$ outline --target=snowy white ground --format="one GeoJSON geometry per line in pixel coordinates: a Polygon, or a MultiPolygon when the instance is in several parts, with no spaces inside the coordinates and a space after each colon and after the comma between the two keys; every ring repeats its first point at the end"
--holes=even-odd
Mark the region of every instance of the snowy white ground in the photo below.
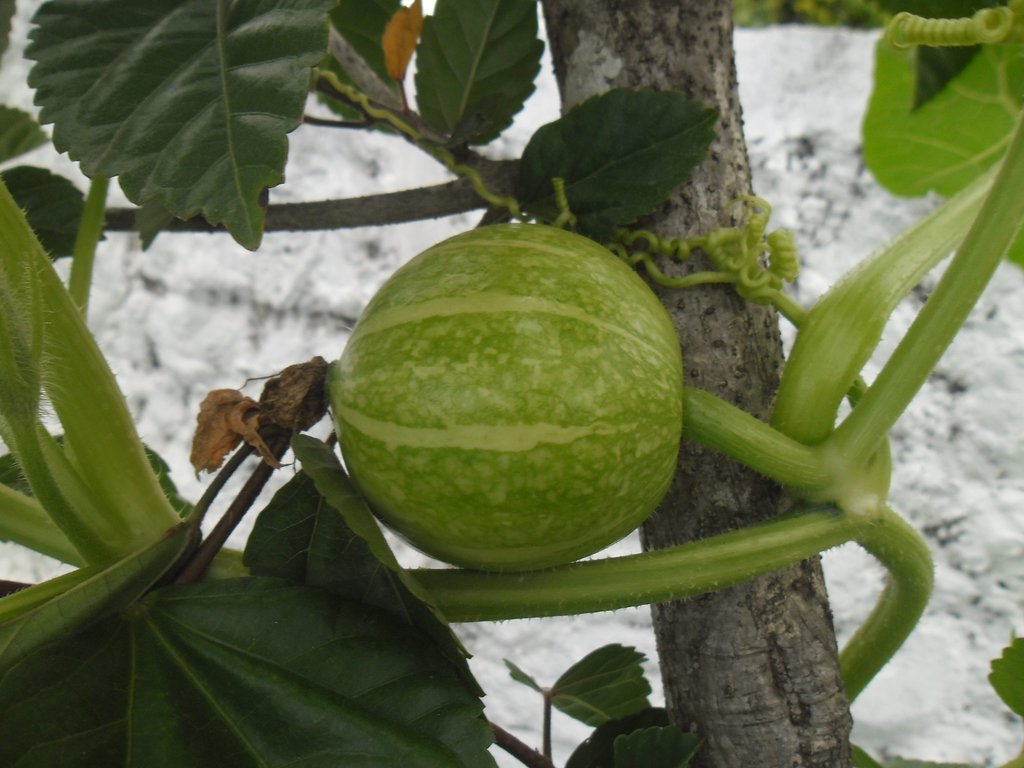
{"type": "MultiPolygon", "coordinates": [[[[987,667],[1013,633],[1024,630],[1024,420],[1019,383],[1024,377],[1024,272],[1005,266],[936,374],[892,434],[896,463],[893,503],[925,531],[937,560],[937,594],[916,634],[855,705],[856,740],[875,754],[990,765],[1003,762],[1020,749],[1021,728],[986,685],[987,667]]],[[[475,223],[469,216],[444,221],[308,235],[268,234],[259,253],[246,252],[223,236],[165,235],[145,254],[129,236],[110,235],[101,248],[90,320],[135,414],[142,437],[169,461],[180,490],[194,498],[202,491],[187,462],[196,405],[209,388],[241,385],[247,377],[265,375],[317,354],[334,359],[344,346],[346,330],[384,277],[426,245],[475,223]]],[[[930,201],[896,201],[878,187],[860,163],[858,130],[868,93],[874,34],[778,27],[737,33],[738,64],[756,191],[775,205],[774,225],[794,228],[805,265],[795,295],[808,304],[850,266],[930,208],[930,201]]],[[[543,681],[550,681],[568,664],[604,642],[632,644],[655,657],[646,608],[570,619],[517,621],[461,628],[487,696],[490,718],[537,744],[541,705],[536,694],[509,681],[501,660],[508,656],[543,681]]],[[[273,201],[327,198],[409,187],[445,178],[432,162],[391,139],[301,128],[293,135],[287,185],[272,192],[273,201]]],[[[825,556],[839,639],[847,638],[873,603],[883,576],[869,558],[849,546],[825,556]]],[[[20,58],[31,2],[22,2],[13,42],[0,68],[0,102],[30,108],[31,96],[24,85],[27,64],[20,58]]],[[[557,98],[548,66],[536,95],[499,149],[514,154],[536,126],[557,116],[557,98]]],[[[54,564],[0,544],[0,576],[36,581],[54,572],[54,564]]],[[[563,760],[584,731],[556,714],[556,758],[563,760]]],[[[921,302],[914,298],[896,313],[878,359],[903,330],[921,302]]],[[[44,147],[23,160],[76,174],[72,165],[44,147]]],[[[630,539],[614,549],[628,552],[638,545],[630,539]]],[[[405,552],[409,564],[423,562],[419,554],[405,552]]]]}

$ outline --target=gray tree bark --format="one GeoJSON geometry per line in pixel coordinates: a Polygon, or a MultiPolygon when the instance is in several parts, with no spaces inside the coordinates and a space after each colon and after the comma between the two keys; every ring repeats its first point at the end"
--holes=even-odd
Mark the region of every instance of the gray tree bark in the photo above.
{"type": "MultiPolygon", "coordinates": [[[[815,559],[751,582],[686,602],[657,605],[652,608],[668,709],[675,723],[699,733],[705,741],[697,764],[702,768],[842,768],[850,764],[849,734],[851,719],[838,668],[836,644],[819,561],[815,559]]],[[[733,58],[731,4],[726,0],[543,0],[544,13],[564,108],[614,87],[644,87],[679,91],[719,111],[720,118],[710,156],[662,209],[642,225],[663,235],[686,236],[729,223],[737,211],[729,202],[752,191],[733,58]]],[[[671,314],[683,345],[687,384],[713,392],[763,419],[769,413],[783,357],[775,312],[743,302],[730,288],[718,286],[680,291],[656,290],[671,314]]],[[[779,487],[733,461],[684,441],[675,482],[661,507],[642,529],[645,548],[661,548],[776,516],[785,500],[779,487]]],[[[677,275],[709,268],[702,258],[673,269],[677,275]]]]}

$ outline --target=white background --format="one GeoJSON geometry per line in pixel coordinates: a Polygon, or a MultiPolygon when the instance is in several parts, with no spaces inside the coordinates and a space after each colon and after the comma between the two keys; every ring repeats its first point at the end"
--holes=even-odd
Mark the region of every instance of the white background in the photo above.
{"type": "MultiPolygon", "coordinates": [[[[877,756],[898,755],[992,765],[1008,760],[1021,747],[1021,727],[986,685],[988,665],[1015,631],[1021,632],[1024,589],[1024,414],[1020,395],[1024,363],[1024,274],[1007,265],[1001,271],[931,381],[894,430],[894,504],[924,531],[937,560],[936,595],[918,631],[854,706],[856,740],[877,756]]],[[[183,494],[196,498],[207,480],[196,481],[187,460],[197,403],[211,387],[240,387],[249,376],[264,376],[314,355],[336,358],[361,307],[393,269],[428,245],[476,223],[469,215],[442,221],[340,232],[266,235],[261,251],[251,254],[221,235],[162,235],[146,254],[129,235],[109,235],[100,250],[90,320],[135,415],[144,440],[164,455],[183,494]]],[[[870,85],[874,33],[778,27],[737,33],[737,57],[756,192],[776,206],[772,225],[794,228],[805,266],[794,294],[807,305],[843,272],[930,208],[933,200],[897,201],[878,188],[861,163],[858,132],[870,85]]],[[[533,744],[539,744],[540,703],[537,694],[509,681],[501,660],[507,656],[545,683],[586,652],[609,641],[631,644],[655,657],[646,608],[583,617],[462,626],[459,631],[475,656],[473,667],[487,691],[488,716],[533,744]]],[[[272,201],[312,200],[412,187],[446,179],[435,163],[393,139],[304,127],[293,133],[287,184],[272,191],[272,201]]],[[[883,576],[871,560],[851,546],[826,554],[826,569],[840,641],[849,635],[873,604],[883,576]]],[[[535,96],[495,152],[517,154],[535,127],[558,116],[557,98],[547,62],[535,96]]],[[[21,53],[32,3],[22,2],[12,44],[0,68],[0,103],[32,108],[21,53]]],[[[0,578],[34,581],[54,573],[55,564],[0,543],[0,578]]],[[[899,309],[867,374],[869,379],[921,303],[918,297],[899,309]]],[[[563,761],[585,730],[556,713],[556,762],[563,761]]],[[[54,168],[81,182],[73,165],[44,147],[19,161],[54,168]]],[[[415,553],[402,549],[407,564],[425,562],[415,553]]],[[[618,552],[636,550],[632,538],[614,548],[618,552]]],[[[649,667],[659,701],[657,668],[649,667]]]]}

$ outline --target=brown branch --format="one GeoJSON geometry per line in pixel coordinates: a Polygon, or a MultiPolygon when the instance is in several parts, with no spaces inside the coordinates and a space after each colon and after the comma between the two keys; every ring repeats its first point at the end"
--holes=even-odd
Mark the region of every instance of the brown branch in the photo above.
{"type": "MultiPolygon", "coordinates": [[[[353,198],[297,203],[282,203],[270,205],[266,210],[265,231],[312,231],[383,225],[441,217],[486,208],[488,203],[478,196],[468,178],[461,179],[433,186],[353,198]]],[[[486,161],[479,163],[479,169],[488,188],[497,195],[511,195],[518,166],[516,161],[486,161]]],[[[106,230],[111,231],[135,231],[138,208],[113,208],[106,211],[106,230]]],[[[223,227],[210,225],[202,216],[183,221],[177,219],[166,226],[165,232],[223,232],[223,227]]]]}
{"type": "Polygon", "coordinates": [[[554,764],[549,758],[525,744],[512,734],[494,723],[490,723],[495,745],[502,749],[529,768],[554,768],[554,764]]]}

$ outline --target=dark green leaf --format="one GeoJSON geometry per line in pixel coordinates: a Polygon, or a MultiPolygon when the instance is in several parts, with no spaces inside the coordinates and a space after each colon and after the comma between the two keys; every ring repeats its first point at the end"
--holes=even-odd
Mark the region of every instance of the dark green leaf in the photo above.
{"type": "Polygon", "coordinates": [[[588,738],[576,748],[566,764],[565,768],[614,768],[614,743],[618,737],[638,730],[656,726],[669,726],[668,713],[662,708],[649,708],[628,716],[608,721],[595,729],[588,738]]]}
{"type": "Polygon", "coordinates": [[[934,191],[947,195],[953,194],[990,167],[1001,157],[1016,119],[1024,86],[1024,55],[1013,46],[987,47],[953,81],[955,88],[947,88],[916,110],[912,109],[914,96],[913,54],[895,51],[882,40],[876,50],[875,83],[864,124],[864,155],[869,168],[883,185],[896,194],[912,196],[934,191]]]}
{"type": "Polygon", "coordinates": [[[874,760],[866,751],[855,745],[851,745],[852,753],[852,768],[884,768],[881,764],[874,760]]]}
{"type": "Polygon", "coordinates": [[[185,766],[279,766],[377,768],[384,766],[466,768],[495,765],[487,750],[490,736],[479,701],[419,633],[380,611],[340,599],[326,592],[273,579],[246,578],[158,590],[139,605],[35,653],[0,678],[0,764],[10,768],[124,766],[131,768],[181,768],[185,766]]]}
{"type": "MultiPolygon", "coordinates": [[[[109,566],[84,568],[53,580],[36,585],[3,599],[4,616],[10,617],[0,624],[0,682],[4,672],[40,646],[67,635],[86,623],[130,604],[146,592],[187,550],[190,540],[186,526],[180,526],[157,541],[109,566]]],[[[8,765],[1,759],[0,765],[8,765]]]]}
{"type": "Polygon", "coordinates": [[[998,4],[1000,0],[874,0],[875,4],[880,8],[892,14],[907,12],[928,18],[953,18],[973,15],[978,9],[998,4]]]}
{"type": "Polygon", "coordinates": [[[917,109],[936,96],[959,74],[967,67],[980,50],[980,47],[944,48],[920,47],[916,49],[914,62],[915,72],[915,81],[913,109],[917,109]]]}
{"type": "Polygon", "coordinates": [[[182,518],[187,518],[193,510],[193,504],[179,494],[176,486],[170,476],[170,466],[157,453],[147,446],[143,446],[150,465],[157,477],[160,486],[169,502],[182,518]]]}
{"type": "Polygon", "coordinates": [[[139,235],[143,250],[148,250],[159,234],[163,230],[176,218],[166,207],[157,200],[153,200],[140,206],[135,213],[135,228],[139,235]]]}
{"type": "Polygon", "coordinates": [[[13,454],[8,453],[0,456],[0,484],[7,486],[21,493],[31,496],[32,494],[31,488],[24,475],[13,454]]]}
{"type": "Polygon", "coordinates": [[[84,199],[80,190],[69,180],[42,168],[19,166],[3,171],[0,175],[20,207],[25,210],[28,221],[43,246],[54,259],[72,255],[78,228],[84,205],[84,199]]]}
{"type": "Polygon", "coordinates": [[[517,197],[527,211],[553,222],[558,215],[552,178],[563,178],[571,211],[577,216],[579,231],[598,240],[608,237],[615,227],[628,225],[663,202],[676,187],[689,178],[693,168],[703,159],[714,136],[715,113],[675,92],[638,91],[615,89],[579,104],[561,118],[538,129],[523,152],[517,184],[517,197]]]}
{"type": "Polygon", "coordinates": [[[538,692],[543,693],[543,690],[533,677],[528,674],[508,659],[504,659],[505,664],[510,673],[512,679],[538,692]]]}
{"type": "Polygon", "coordinates": [[[251,0],[244,2],[181,0],[54,0],[40,7],[27,54],[37,62],[29,76],[45,121],[54,123],[54,145],[80,162],[87,175],[119,176],[126,195],[138,205],[157,200],[176,216],[184,220],[200,213],[213,224],[223,223],[239,243],[249,248],[258,247],[263,230],[262,190],[281,183],[287,151],[286,134],[300,123],[312,69],[326,51],[327,15],[335,0],[251,0]]]}
{"type": "Polygon", "coordinates": [[[359,2],[341,2],[330,14],[330,20],[334,27],[380,78],[382,82],[394,86],[397,93],[397,84],[388,76],[382,45],[382,36],[388,22],[401,5],[400,0],[363,0],[359,2]]]}
{"type": "Polygon", "coordinates": [[[48,140],[46,135],[32,116],[24,111],[10,107],[0,105],[0,162],[4,162],[45,144],[48,140]]]}
{"type": "Polygon", "coordinates": [[[553,706],[564,713],[589,725],[593,726],[649,708],[647,697],[652,691],[643,671],[642,663],[646,656],[634,648],[611,643],[592,652],[576,663],[560,676],[551,689],[553,706]]]}
{"type": "Polygon", "coordinates": [[[635,731],[617,738],[614,743],[614,768],[685,768],[690,765],[700,745],[700,738],[694,734],[685,732],[673,725],[661,727],[653,727],[635,731]]]}
{"type": "Polygon", "coordinates": [[[339,596],[353,599],[384,609],[427,634],[472,686],[477,685],[468,668],[465,651],[440,614],[423,599],[429,597],[408,573],[400,567],[383,538],[365,503],[351,485],[330,449],[321,442],[307,436],[296,436],[297,454],[305,469],[283,487],[259,515],[246,547],[245,562],[254,575],[275,576],[326,589],[339,596]],[[376,543],[372,545],[350,527],[352,518],[376,543]],[[324,487],[330,490],[329,498],[322,495],[324,487]]]}
{"type": "Polygon", "coordinates": [[[989,680],[992,686],[1008,707],[1020,717],[1024,717],[1024,639],[1016,638],[1010,645],[1003,650],[1001,657],[992,662],[989,680]]]}
{"type": "Polygon", "coordinates": [[[509,125],[534,89],[534,80],[539,71],[543,44],[537,37],[537,4],[532,0],[438,0],[434,14],[426,19],[417,53],[416,94],[417,105],[424,119],[435,128],[452,137],[452,142],[488,143],[509,125]]]}
{"type": "Polygon", "coordinates": [[[0,0],[0,58],[8,48],[11,28],[11,22],[16,9],[16,0],[0,0]]]}

